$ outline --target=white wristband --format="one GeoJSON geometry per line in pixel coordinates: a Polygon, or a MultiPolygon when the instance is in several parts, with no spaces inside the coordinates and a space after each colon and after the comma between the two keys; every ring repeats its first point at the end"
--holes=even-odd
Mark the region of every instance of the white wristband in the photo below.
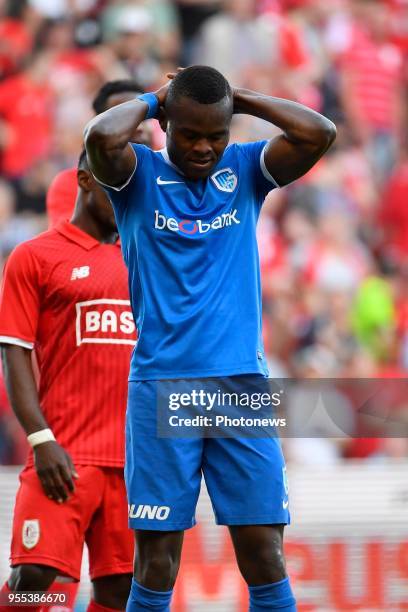
{"type": "Polygon", "coordinates": [[[50,441],[56,441],[53,432],[48,428],[35,432],[27,436],[27,440],[31,447],[33,448],[38,445],[50,441]]]}

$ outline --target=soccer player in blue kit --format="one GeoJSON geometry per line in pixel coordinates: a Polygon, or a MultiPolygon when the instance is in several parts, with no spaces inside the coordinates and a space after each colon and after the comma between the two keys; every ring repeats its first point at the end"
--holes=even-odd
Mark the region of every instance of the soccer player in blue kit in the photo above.
{"type": "Polygon", "coordinates": [[[277,610],[295,612],[296,604],[286,572],[282,545],[284,525],[289,522],[285,464],[277,438],[257,439],[226,438],[176,439],[158,437],[156,427],[156,398],[158,381],[267,375],[261,335],[261,288],[255,227],[264,198],[271,189],[281,187],[304,175],[328,149],[337,134],[334,124],[325,117],[297,103],[231,87],[221,73],[207,66],[193,66],[179,71],[159,90],[112,108],[91,121],[84,132],[90,168],[108,192],[113,205],[128,271],[132,306],[140,337],[132,357],[129,380],[125,477],[130,508],[130,525],[136,533],[135,571],[127,611],[149,610],[168,611],[180,561],[184,530],[193,526],[202,473],[204,474],[218,524],[229,526],[239,568],[249,588],[250,611],[277,610]],[[256,116],[280,128],[281,133],[271,140],[228,145],[231,119],[236,112],[256,116]],[[142,145],[128,143],[138,124],[148,118],[157,118],[166,134],[167,148],[154,152],[142,145]]]}

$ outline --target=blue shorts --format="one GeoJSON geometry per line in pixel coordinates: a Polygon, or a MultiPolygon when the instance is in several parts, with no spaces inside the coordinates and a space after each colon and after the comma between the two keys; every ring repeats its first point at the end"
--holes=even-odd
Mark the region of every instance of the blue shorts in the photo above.
{"type": "Polygon", "coordinates": [[[290,522],[286,468],[278,437],[256,438],[171,438],[157,437],[157,384],[162,381],[129,382],[126,428],[126,453],[125,476],[129,507],[129,527],[135,529],[172,531],[187,529],[195,525],[195,511],[199,495],[202,475],[204,476],[218,525],[286,524],[290,522]]]}

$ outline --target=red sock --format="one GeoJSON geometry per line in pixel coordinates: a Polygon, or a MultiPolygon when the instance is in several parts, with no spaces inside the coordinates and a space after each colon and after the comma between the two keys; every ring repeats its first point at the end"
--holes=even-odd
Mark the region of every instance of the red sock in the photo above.
{"type": "Polygon", "coordinates": [[[97,603],[92,599],[91,599],[87,608],[87,612],[118,612],[118,610],[117,609],[113,609],[109,607],[104,606],[97,603]]]}
{"type": "Polygon", "coordinates": [[[8,585],[7,580],[0,590],[0,612],[38,612],[41,610],[41,606],[21,606],[13,605],[12,607],[7,603],[11,600],[7,597],[13,593],[10,589],[8,585]]]}
{"type": "MultiPolygon", "coordinates": [[[[79,582],[58,582],[56,579],[49,588],[47,592],[50,593],[63,593],[65,596],[65,604],[59,601],[55,601],[53,605],[49,606],[44,606],[41,608],[41,612],[52,612],[59,611],[63,608],[65,612],[73,612],[76,598],[79,586],[79,582]]],[[[12,612],[11,610],[8,612],[12,612]]]]}

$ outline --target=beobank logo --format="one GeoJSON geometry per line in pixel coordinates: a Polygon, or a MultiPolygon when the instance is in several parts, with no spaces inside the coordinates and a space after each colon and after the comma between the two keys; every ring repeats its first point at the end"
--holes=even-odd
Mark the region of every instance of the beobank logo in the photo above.
{"type": "Polygon", "coordinates": [[[112,299],[95,299],[76,303],[76,342],[77,346],[84,344],[111,344],[136,345],[136,328],[130,306],[130,300],[112,299]]]}
{"type": "Polygon", "coordinates": [[[158,230],[169,230],[173,232],[178,232],[187,235],[204,234],[212,230],[217,230],[229,227],[235,224],[240,224],[240,221],[237,217],[237,208],[227,213],[224,213],[216,217],[211,222],[204,222],[200,219],[191,220],[189,219],[178,220],[173,217],[167,217],[159,212],[158,210],[155,210],[155,220],[154,227],[158,230]]]}

